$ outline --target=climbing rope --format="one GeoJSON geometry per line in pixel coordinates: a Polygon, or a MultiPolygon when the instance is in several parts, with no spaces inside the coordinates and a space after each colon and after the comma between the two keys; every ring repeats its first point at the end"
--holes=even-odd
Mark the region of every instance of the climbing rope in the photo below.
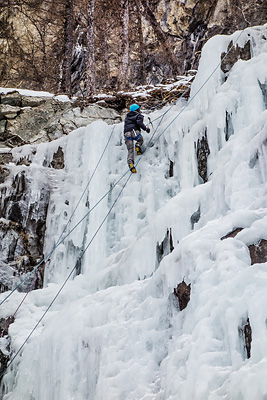
{"type": "MultiPolygon", "coordinates": [[[[16,286],[0,303],[1,306],[11,295],[30,275],[44,262],[49,259],[52,254],[56,249],[73,231],[105,197],[109,194],[128,172],[128,169],[118,180],[111,188],[110,190],[105,193],[95,205],[93,208],[88,211],[85,215],[66,236],[60,241],[58,243],[47,256],[42,259],[38,265],[22,280],[19,285],[16,286]]],[[[165,132],[169,127],[181,114],[188,106],[193,100],[200,91],[206,84],[212,76],[221,65],[221,64],[235,45],[239,38],[246,28],[244,28],[240,33],[232,45],[228,50],[225,55],[218,64],[199,89],[195,94],[185,105],[172,121],[168,125],[158,137],[155,142],[157,142],[159,139],[165,132]]],[[[150,147],[152,140],[155,135],[157,130],[161,123],[163,118],[182,97],[188,92],[190,88],[187,88],[183,93],[171,107],[160,116],[151,122],[153,122],[161,117],[161,120],[149,141],[144,152],[137,161],[136,165],[138,165],[144,155],[150,147]]]]}
{"type": "MultiPolygon", "coordinates": [[[[189,100],[180,111],[172,120],[156,139],[154,143],[156,143],[159,139],[166,131],[172,124],[181,114],[192,102],[198,94],[206,84],[211,78],[220,66],[235,45],[242,34],[246,28],[244,28],[237,37],[235,41],[234,41],[232,45],[221,60],[214,69],[197,91],[192,98],[189,99],[189,100]]],[[[145,154],[149,148],[156,131],[155,131],[149,141],[144,152],[140,157],[138,161],[138,163],[139,163],[144,153],[145,154]]],[[[161,117],[163,118],[177,102],[175,102],[168,110],[159,117],[157,119],[161,117]]],[[[186,90],[183,94],[183,96],[186,92],[186,90]]],[[[153,122],[156,120],[152,121],[153,122]]]]}
{"type": "MultiPolygon", "coordinates": [[[[91,182],[96,171],[102,159],[111,139],[115,126],[113,126],[112,130],[109,137],[105,147],[103,151],[87,184],[74,209],[63,230],[56,243],[56,245],[58,245],[61,239],[72,219],[85,193],[89,186],[90,182],[91,182]]],[[[41,275],[44,270],[47,263],[47,262],[51,260],[49,258],[48,261],[44,262],[42,269],[38,273],[32,284],[29,289],[26,293],[16,310],[13,314],[8,320],[7,323],[2,331],[0,335],[0,339],[2,337],[4,333],[8,328],[10,324],[14,321],[15,316],[25,300],[29,293],[31,291],[35,284],[37,280],[41,275]]],[[[25,278],[26,279],[30,276],[33,271],[25,278]]],[[[56,248],[55,246],[54,251],[56,248]]],[[[17,289],[19,286],[18,284],[17,289]]]]}
{"type": "MultiPolygon", "coordinates": [[[[21,351],[27,342],[39,325],[52,306],[59,295],[72,275],[76,267],[76,263],[75,265],[70,272],[58,291],[45,311],[34,327],[29,334],[15,354],[10,360],[10,361],[0,376],[0,380],[4,375],[7,370],[14,361],[21,351]]],[[[80,257],[80,259],[81,259],[93,241],[108,217],[118,200],[132,175],[133,174],[130,174],[125,182],[122,187],[120,191],[109,210],[86,247],[83,251],[80,257]]]]}
{"type": "Polygon", "coordinates": [[[85,188],[72,213],[63,230],[56,244],[58,244],[58,243],[65,232],[73,217],[82,199],[88,188],[97,169],[101,161],[108,146],[111,139],[112,135],[114,131],[115,125],[114,125],[111,132],[105,147],[99,159],[91,176],[85,188]]]}
{"type": "MultiPolygon", "coordinates": [[[[172,120],[167,126],[158,136],[155,141],[156,143],[160,138],[172,124],[191,103],[213,75],[220,66],[223,61],[235,45],[239,38],[245,30],[245,27],[240,33],[230,48],[220,62],[200,87],[195,94],[186,104],[176,116],[172,120]]],[[[45,316],[61,292],[74,271],[76,267],[76,263],[64,282],[44,313],[30,333],[25,340],[19,349],[12,358],[7,366],[0,376],[0,380],[2,378],[6,371],[15,359],[45,316]]],[[[106,194],[102,196],[92,209],[88,211],[85,215],[75,226],[57,245],[35,268],[32,272],[43,262],[49,257],[52,253],[73,231],[88,215],[115,187],[123,178],[126,174],[131,172],[128,169],[115,184],[111,188],[106,194]]],[[[111,212],[114,207],[132,175],[131,173],[122,187],[119,193],[108,212],[101,223],[90,241],[80,256],[80,260],[81,259],[89,247],[111,212]]],[[[155,131],[152,136],[144,152],[137,161],[136,165],[138,165],[141,160],[143,156],[149,150],[152,139],[155,135],[156,131],[155,131]]],[[[13,293],[14,289],[0,304],[0,305],[13,293]]],[[[162,114],[162,119],[166,114],[172,107],[168,111],[162,114]]]]}
{"type": "MultiPolygon", "coordinates": [[[[56,244],[48,255],[41,260],[35,267],[9,294],[0,302],[0,306],[23,284],[39,267],[43,262],[47,263],[47,261],[51,256],[57,248],[70,234],[75,229],[72,229],[61,241],[61,239],[72,219],[74,214],[76,211],[91,181],[102,159],[110,141],[115,128],[115,126],[113,126],[112,130],[109,137],[105,147],[91,176],[84,190],[73,211],[62,232],[56,243],[56,244]]],[[[79,222],[75,227],[76,227],[82,222],[84,218],[82,218],[79,222]]],[[[108,194],[107,192],[106,194],[103,198],[107,196],[108,194]]],[[[93,209],[93,207],[90,211],[90,213],[93,209]]],[[[37,276],[35,280],[36,281],[38,276],[37,276]]],[[[98,202],[96,205],[99,204],[98,202]]],[[[101,198],[100,201],[102,200],[101,198]]]]}
{"type": "Polygon", "coordinates": [[[101,202],[104,198],[108,196],[117,185],[124,177],[125,175],[129,173],[129,172],[128,168],[126,171],[114,184],[97,202],[77,223],[60,241],[51,251],[51,252],[46,255],[38,264],[20,283],[17,287],[12,290],[0,303],[1,306],[27,278],[44,262],[48,260],[52,254],[59,245],[64,242],[64,241],[80,224],[101,202]]]}
{"type": "Polygon", "coordinates": [[[34,286],[37,280],[41,275],[44,270],[45,267],[47,262],[51,261],[49,260],[46,262],[45,262],[41,270],[42,271],[39,271],[37,275],[29,289],[26,293],[22,300],[15,311],[11,317],[9,317],[7,322],[5,326],[0,335],[0,337],[1,339],[5,331],[7,331],[7,330],[9,326],[14,320],[15,316],[17,313],[19,309],[34,286]]]}

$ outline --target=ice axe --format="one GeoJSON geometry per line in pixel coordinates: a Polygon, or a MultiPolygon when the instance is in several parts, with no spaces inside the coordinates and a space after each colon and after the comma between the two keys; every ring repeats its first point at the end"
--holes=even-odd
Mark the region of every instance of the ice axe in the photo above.
{"type": "Polygon", "coordinates": [[[149,122],[151,125],[154,131],[154,127],[150,117],[148,117],[149,122]]]}
{"type": "MultiPolygon", "coordinates": [[[[149,147],[153,147],[154,146],[154,142],[151,141],[151,140],[153,137],[155,133],[156,132],[154,132],[151,139],[150,138],[149,144],[148,142],[149,147]]],[[[148,117],[149,123],[149,125],[150,123],[154,131],[154,127],[150,117],[148,117]]]]}

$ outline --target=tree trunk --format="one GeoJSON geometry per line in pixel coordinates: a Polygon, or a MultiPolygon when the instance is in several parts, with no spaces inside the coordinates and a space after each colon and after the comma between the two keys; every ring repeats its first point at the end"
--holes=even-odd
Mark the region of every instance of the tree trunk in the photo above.
{"type": "Polygon", "coordinates": [[[154,31],[166,54],[168,61],[170,64],[174,78],[176,76],[179,71],[178,62],[170,47],[169,38],[168,39],[168,34],[163,31],[160,26],[153,12],[149,6],[148,0],[135,0],[140,3],[139,4],[143,6],[144,10],[144,17],[151,25],[154,31]]]}
{"type": "Polygon", "coordinates": [[[108,39],[109,29],[110,19],[108,11],[108,4],[103,3],[103,8],[104,6],[103,15],[103,21],[100,27],[99,26],[99,31],[98,35],[100,40],[100,45],[99,45],[101,49],[103,54],[103,58],[104,72],[103,81],[101,82],[101,86],[108,88],[109,88],[110,84],[110,75],[109,54],[109,48],[108,39]]]}
{"type": "MultiPolygon", "coordinates": [[[[109,51],[107,38],[106,37],[104,32],[104,42],[103,46],[104,58],[105,71],[106,79],[106,87],[109,87],[110,85],[110,74],[109,57],[109,51]]],[[[106,33],[107,26],[106,22],[105,25],[105,31],[106,33]]]]}
{"type": "Polygon", "coordinates": [[[88,17],[87,24],[87,55],[86,78],[86,96],[93,96],[95,93],[95,26],[94,22],[95,6],[95,0],[88,0],[87,17],[88,17]]]}
{"type": "Polygon", "coordinates": [[[120,56],[119,63],[120,61],[119,68],[119,88],[123,89],[127,87],[128,81],[129,56],[129,0],[121,0],[121,17],[120,40],[120,56]]]}
{"type": "Polygon", "coordinates": [[[140,79],[141,86],[142,85],[146,83],[145,78],[145,60],[144,41],[143,36],[142,21],[142,17],[140,8],[138,8],[139,12],[138,15],[137,24],[137,28],[139,47],[139,60],[140,66],[139,70],[139,74],[138,78],[140,79]]]}
{"type": "Polygon", "coordinates": [[[66,0],[65,14],[64,33],[64,46],[63,53],[62,74],[62,78],[60,87],[63,92],[69,94],[70,96],[72,95],[71,74],[71,67],[73,48],[74,40],[73,36],[74,32],[74,21],[73,12],[74,14],[73,0],[66,0]]]}

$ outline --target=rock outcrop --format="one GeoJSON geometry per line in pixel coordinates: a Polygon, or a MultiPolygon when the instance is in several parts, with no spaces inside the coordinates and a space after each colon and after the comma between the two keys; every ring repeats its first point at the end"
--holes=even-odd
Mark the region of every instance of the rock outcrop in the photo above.
{"type": "MultiPolygon", "coordinates": [[[[0,209],[0,292],[13,289],[43,258],[43,248],[46,223],[46,217],[50,194],[48,185],[44,183],[39,191],[35,190],[30,178],[27,174],[27,166],[18,164],[17,166],[7,164],[5,168],[7,172],[1,180],[0,191],[1,198],[0,209]]],[[[21,285],[20,290],[27,291],[30,287],[33,289],[42,287],[42,276],[35,272],[25,284],[21,285]]],[[[8,153],[5,154],[1,153],[2,158],[12,154],[8,153]]]]}
{"type": "MultiPolygon", "coordinates": [[[[51,141],[67,134],[77,128],[85,126],[94,121],[100,119],[112,124],[122,121],[119,113],[113,109],[95,104],[81,106],[71,101],[62,101],[54,97],[23,96],[17,91],[13,91],[0,95],[0,124],[1,128],[0,139],[0,186],[0,292],[13,289],[37,265],[43,258],[43,249],[46,224],[46,215],[50,197],[49,170],[64,168],[64,150],[59,146],[50,160],[44,160],[37,178],[41,183],[36,191],[32,180],[32,176],[29,172],[35,152],[35,144],[51,141]],[[20,157],[14,159],[11,148],[31,144],[20,157]]],[[[25,291],[41,287],[43,278],[36,270],[27,281],[20,286],[19,290],[25,291]]]]}
{"type": "Polygon", "coordinates": [[[177,299],[179,304],[180,310],[181,311],[186,308],[188,303],[190,300],[191,288],[191,284],[189,283],[188,285],[183,281],[178,284],[176,289],[175,287],[174,289],[174,295],[175,295],[177,299]]]}
{"type": "MultiPolygon", "coordinates": [[[[249,244],[248,243],[248,248],[250,255],[251,261],[251,265],[253,265],[257,263],[266,263],[267,261],[267,240],[263,239],[260,239],[257,243],[249,244]]],[[[229,238],[234,238],[237,234],[243,230],[243,228],[237,228],[230,232],[221,238],[223,240],[229,238]]]]}
{"type": "Polygon", "coordinates": [[[252,333],[252,329],[250,323],[250,321],[248,317],[244,318],[243,318],[239,326],[238,327],[238,331],[241,342],[241,353],[243,357],[243,359],[248,359],[251,357],[251,353],[252,333]]]}
{"type": "Polygon", "coordinates": [[[261,239],[258,243],[250,245],[249,246],[249,250],[251,259],[251,263],[252,265],[258,263],[266,263],[267,261],[267,240],[263,239],[261,239]]]}
{"type": "Polygon", "coordinates": [[[0,147],[14,147],[26,144],[38,143],[51,141],[69,133],[73,130],[80,127],[85,126],[94,121],[100,119],[112,124],[117,123],[121,121],[120,115],[114,109],[101,106],[97,104],[91,104],[81,107],[74,102],[68,101],[62,101],[54,97],[45,97],[23,96],[17,91],[12,91],[5,94],[0,94],[0,147]]]}

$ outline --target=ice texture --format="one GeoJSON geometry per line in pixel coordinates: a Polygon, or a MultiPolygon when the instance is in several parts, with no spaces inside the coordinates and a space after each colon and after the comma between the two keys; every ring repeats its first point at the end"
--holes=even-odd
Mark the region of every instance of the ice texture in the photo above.
{"type": "MultiPolygon", "coordinates": [[[[203,50],[198,72],[188,102],[180,101],[168,111],[168,106],[149,115],[154,124],[149,135],[144,133],[145,145],[154,132],[154,144],[137,160],[137,174],[132,175],[113,208],[106,218],[128,176],[122,123],[115,126],[109,145],[96,172],[95,168],[113,128],[102,121],[97,121],[52,143],[38,145],[35,157],[36,166],[50,157],[60,144],[64,153],[65,168],[50,176],[51,190],[45,244],[46,255],[56,246],[45,272],[45,288],[30,293],[9,329],[12,352],[16,353],[53,299],[99,227],[103,224],[60,294],[4,376],[2,386],[4,400],[104,400],[220,400],[262,400],[267,398],[267,263],[252,265],[248,246],[267,238],[267,112],[266,108],[267,64],[267,25],[247,29],[229,36],[217,36],[208,41],[203,50]],[[226,76],[219,68],[212,74],[231,41],[236,42],[242,47],[249,39],[252,58],[246,61],[238,60],[226,76]],[[206,136],[209,147],[206,184],[199,175],[196,148],[198,140],[206,136]],[[181,312],[172,290],[183,280],[191,285],[191,298],[186,308],[181,312]],[[248,318],[252,329],[251,358],[246,357],[240,327],[248,318]],[[166,247],[160,261],[157,250],[170,230],[174,251],[166,247]],[[240,232],[234,237],[224,237],[238,227],[240,232]],[[62,231],[65,239],[57,246],[62,231]],[[92,174],[92,178],[81,200],[82,194],[92,174]],[[69,219],[79,201],[78,206],[69,224],[69,219]],[[170,162],[174,171],[170,175],[170,162]],[[163,119],[158,118],[167,111],[163,119]]],[[[0,317],[7,317],[13,312],[23,295],[16,292],[0,307],[0,317]]]]}

